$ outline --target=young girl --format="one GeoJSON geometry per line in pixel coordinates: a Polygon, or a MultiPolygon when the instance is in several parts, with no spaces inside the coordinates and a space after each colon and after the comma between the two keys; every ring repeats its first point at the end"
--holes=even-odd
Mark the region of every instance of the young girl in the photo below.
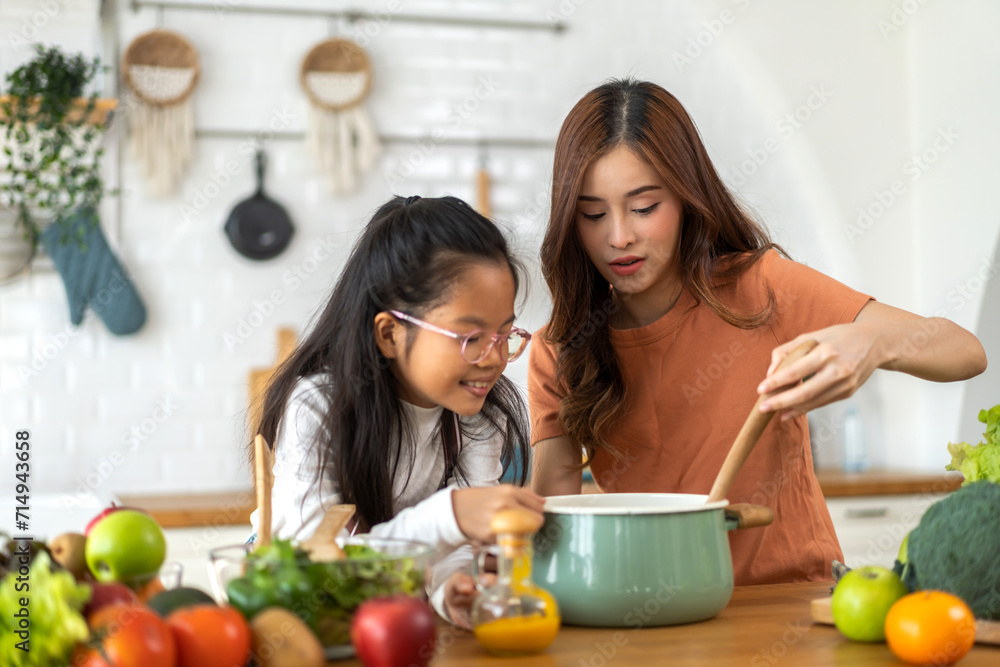
{"type": "MultiPolygon", "coordinates": [[[[279,371],[267,393],[258,431],[274,448],[273,535],[282,538],[307,539],[317,528],[327,508],[338,503],[356,504],[356,533],[418,540],[433,545],[437,562],[430,585],[432,605],[446,618],[463,625],[474,593],[469,576],[457,574],[471,559],[470,540],[489,541],[488,522],[497,510],[519,506],[540,514],[544,500],[529,490],[497,482],[518,451],[526,462],[528,438],[526,409],[514,385],[502,375],[507,363],[524,352],[531,334],[512,326],[520,273],[500,229],[457,198],[424,199],[396,197],[378,210],[360,238],[314,327],[279,371]]],[[[250,517],[256,530],[259,510],[250,517]]]]}
{"type": "Polygon", "coordinates": [[[963,380],[985,370],[984,349],[973,335],[944,318],[924,318],[880,303],[788,258],[738,205],[714,169],[691,119],[673,96],[656,84],[626,80],[607,83],[590,92],[570,111],[557,138],[551,216],[542,249],[542,266],[553,300],[551,321],[538,333],[530,354],[528,387],[535,455],[532,488],[545,496],[581,492],[581,448],[586,451],[595,480],[604,492],[677,492],[707,494],[738,431],[759,395],[793,384],[760,407],[778,413],[737,476],[728,500],[767,505],[775,511],[775,522],[765,529],[730,532],[736,585],[830,579],[832,558],[843,559],[824,500],[813,472],[806,411],[852,395],[878,367],[937,381],[963,380]],[[783,357],[807,338],[820,343],[809,355],[778,373],[772,372],[783,357]]]}

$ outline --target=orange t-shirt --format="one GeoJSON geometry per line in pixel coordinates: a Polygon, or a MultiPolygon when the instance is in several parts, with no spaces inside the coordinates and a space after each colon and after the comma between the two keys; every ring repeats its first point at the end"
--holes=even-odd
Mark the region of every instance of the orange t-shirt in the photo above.
{"type": "MultiPolygon", "coordinates": [[[[611,338],[627,389],[622,420],[608,440],[625,456],[620,462],[601,450],[590,463],[595,480],[603,492],[663,492],[708,494],[724,458],[758,397],[756,386],[765,378],[773,348],[803,333],[853,321],[870,298],[816,271],[770,251],[719,294],[737,312],[757,312],[767,303],[766,285],[773,290],[777,304],[770,320],[758,329],[744,330],[728,324],[685,289],[670,312],[647,326],[625,330],[611,329],[611,338]]],[[[813,471],[807,420],[805,415],[786,423],[773,418],[740,471],[727,497],[731,503],[751,503],[772,508],[776,521],[768,527],[729,531],[736,585],[744,585],[831,579],[831,560],[843,558],[823,496],[813,471]]],[[[533,443],[566,434],[557,416],[564,392],[555,376],[555,352],[544,340],[544,328],[535,335],[530,353],[528,387],[533,443]]]]}

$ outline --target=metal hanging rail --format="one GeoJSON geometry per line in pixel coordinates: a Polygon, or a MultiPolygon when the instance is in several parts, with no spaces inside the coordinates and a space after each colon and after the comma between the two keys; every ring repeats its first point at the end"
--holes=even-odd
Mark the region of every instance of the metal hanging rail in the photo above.
{"type": "MultiPolygon", "coordinates": [[[[407,145],[431,144],[436,145],[537,149],[553,149],[555,144],[554,140],[511,137],[478,138],[474,137],[455,137],[427,135],[397,135],[385,134],[379,136],[380,141],[386,144],[407,145]]],[[[215,129],[196,129],[195,138],[235,139],[251,139],[259,135],[269,140],[304,140],[305,132],[286,131],[215,129]]]]}
{"type": "Polygon", "coordinates": [[[567,28],[563,21],[519,21],[504,19],[492,19],[470,18],[384,12],[372,12],[352,9],[330,10],[273,6],[249,6],[233,3],[200,4],[177,2],[165,2],[158,0],[131,0],[133,11],[149,7],[161,10],[198,11],[221,13],[261,14],[298,17],[307,17],[344,18],[351,22],[366,20],[385,22],[403,22],[433,25],[541,31],[549,31],[559,34],[567,28]]]}

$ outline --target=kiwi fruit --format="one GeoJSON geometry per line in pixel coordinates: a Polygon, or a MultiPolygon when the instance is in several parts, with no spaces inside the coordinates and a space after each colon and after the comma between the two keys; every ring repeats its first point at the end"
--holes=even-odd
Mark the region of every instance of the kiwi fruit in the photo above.
{"type": "Polygon", "coordinates": [[[260,667],[325,667],[326,663],[323,647],[318,639],[308,626],[297,616],[289,610],[279,607],[269,607],[256,614],[250,622],[252,637],[252,651],[256,664],[260,667]]]}
{"type": "Polygon", "coordinates": [[[48,549],[53,559],[74,576],[78,580],[84,579],[88,572],[85,555],[86,536],[80,533],[68,532],[52,538],[48,544],[48,549]]]}

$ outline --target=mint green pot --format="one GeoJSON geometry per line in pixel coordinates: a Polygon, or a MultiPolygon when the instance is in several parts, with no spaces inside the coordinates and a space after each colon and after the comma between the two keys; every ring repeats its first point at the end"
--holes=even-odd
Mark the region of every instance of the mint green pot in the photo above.
{"type": "Polygon", "coordinates": [[[769,524],[774,515],[766,508],[751,506],[728,506],[727,500],[706,505],[707,496],[686,494],[636,494],[598,494],[548,497],[545,507],[545,523],[534,539],[533,576],[537,584],[554,594],[565,624],[604,627],[641,627],[671,625],[700,621],[716,616],[728,603],[735,585],[727,530],[769,524]]]}

